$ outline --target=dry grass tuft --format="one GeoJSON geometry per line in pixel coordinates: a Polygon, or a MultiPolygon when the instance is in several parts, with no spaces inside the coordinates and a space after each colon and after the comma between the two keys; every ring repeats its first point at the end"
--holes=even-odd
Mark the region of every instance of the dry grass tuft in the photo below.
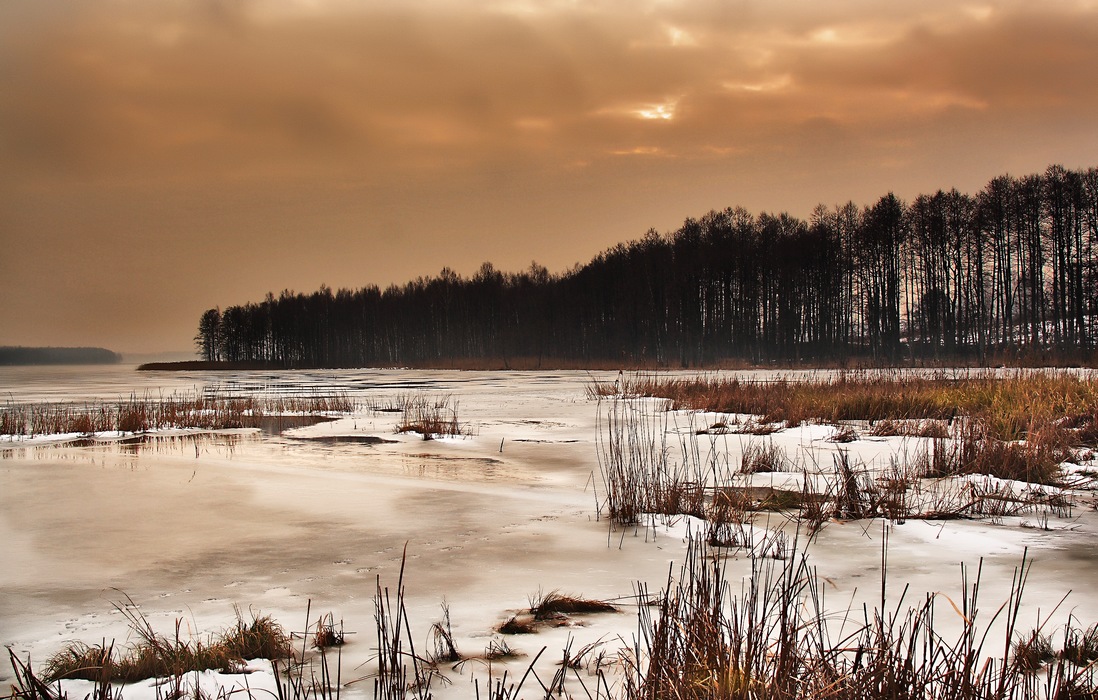
{"type": "Polygon", "coordinates": [[[1087,667],[1098,661],[1098,625],[1093,625],[1085,631],[1075,629],[1069,626],[1065,631],[1065,636],[1061,656],[1065,660],[1078,667],[1087,667]]]}
{"type": "Polygon", "coordinates": [[[469,434],[469,430],[458,421],[458,404],[452,401],[450,395],[432,398],[424,395],[403,398],[402,418],[395,432],[400,433],[412,432],[422,434],[424,441],[443,436],[455,437],[469,434]]]}
{"type": "Polygon", "coordinates": [[[536,620],[544,620],[551,619],[559,615],[582,614],[617,612],[617,608],[610,604],[602,601],[562,594],[555,590],[544,594],[540,592],[530,600],[530,612],[536,620]]]}
{"type": "Polygon", "coordinates": [[[512,616],[497,628],[498,632],[509,635],[529,634],[533,634],[538,631],[535,619],[531,616],[512,616]]]}
{"type": "Polygon", "coordinates": [[[317,649],[324,650],[329,648],[342,646],[345,642],[345,637],[342,619],[337,624],[332,613],[329,613],[322,616],[318,619],[313,632],[312,646],[317,649]]]}
{"type": "Polygon", "coordinates": [[[128,597],[126,603],[114,606],[127,620],[139,640],[124,653],[116,653],[113,644],[90,645],[74,642],[48,660],[43,670],[43,678],[50,682],[62,679],[82,679],[95,681],[130,682],[159,677],[176,677],[190,672],[210,669],[236,673],[247,659],[258,658],[277,659],[287,657],[289,636],[270,616],[253,615],[251,621],[246,623],[238,609],[236,625],[207,640],[184,640],[181,635],[181,621],[177,619],[173,638],[157,634],[128,597]]]}
{"type": "Polygon", "coordinates": [[[748,475],[753,474],[778,472],[783,471],[789,461],[785,450],[769,441],[765,446],[752,440],[742,450],[740,472],[748,475]]]}
{"type": "Polygon", "coordinates": [[[484,659],[490,661],[518,658],[524,656],[523,652],[513,649],[504,638],[490,640],[483,655],[484,659]]]}
{"type": "Polygon", "coordinates": [[[555,590],[545,593],[540,590],[529,598],[529,607],[526,613],[511,616],[496,629],[499,633],[511,635],[537,633],[540,627],[546,625],[563,626],[569,624],[569,615],[617,612],[617,608],[607,602],[563,594],[555,590]]]}
{"type": "Polygon", "coordinates": [[[880,437],[893,436],[945,439],[950,437],[949,422],[935,419],[915,420],[884,419],[870,424],[869,434],[880,437]]]}
{"type": "Polygon", "coordinates": [[[853,442],[859,440],[859,434],[850,425],[837,425],[835,431],[831,436],[827,438],[829,442],[843,444],[853,442]]]}
{"type": "Polygon", "coordinates": [[[435,663],[455,663],[461,661],[463,657],[458,651],[454,641],[448,605],[444,602],[442,606],[443,615],[442,619],[433,623],[429,633],[431,638],[433,649],[431,660],[435,663]]]}
{"type": "Polygon", "coordinates": [[[1037,672],[1046,664],[1056,658],[1057,655],[1052,646],[1051,638],[1037,630],[1033,630],[1026,638],[1016,641],[1013,651],[1013,659],[1014,667],[1022,674],[1032,674],[1037,672]]]}

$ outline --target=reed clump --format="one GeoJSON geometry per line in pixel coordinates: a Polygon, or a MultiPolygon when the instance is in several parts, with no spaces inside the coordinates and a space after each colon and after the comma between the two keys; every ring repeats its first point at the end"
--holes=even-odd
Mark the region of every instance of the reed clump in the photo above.
{"type": "Polygon", "coordinates": [[[642,403],[612,401],[605,412],[600,402],[599,422],[607,428],[597,433],[599,465],[603,481],[604,500],[600,505],[600,512],[606,510],[612,522],[628,525],[638,523],[645,514],[679,515],[688,514],[703,517],[707,498],[705,493],[706,467],[695,455],[684,453],[687,459],[674,459],[667,437],[669,432],[668,413],[660,411],[652,411],[642,403]]]}
{"type": "Polygon", "coordinates": [[[869,434],[879,437],[894,436],[929,438],[938,438],[942,439],[950,437],[950,421],[930,419],[918,420],[902,420],[887,419],[870,423],[869,434]]]}
{"type": "Polygon", "coordinates": [[[1065,628],[1061,657],[1078,667],[1086,667],[1098,662],[1098,625],[1093,625],[1084,631],[1074,627],[1065,628]]]}
{"type": "Polygon", "coordinates": [[[191,429],[212,430],[260,427],[267,418],[290,415],[318,416],[352,412],[355,408],[354,402],[345,394],[267,397],[185,393],[158,397],[132,395],[114,402],[10,404],[0,410],[0,435],[28,437],[71,434],[90,435],[110,432],[137,433],[169,429],[191,429]]]}
{"type": "Polygon", "coordinates": [[[132,682],[150,678],[177,677],[194,671],[217,670],[224,672],[239,672],[246,660],[258,658],[273,659],[285,658],[288,654],[289,637],[282,627],[269,616],[253,614],[251,621],[245,621],[238,609],[236,625],[206,639],[184,639],[181,633],[181,620],[177,620],[173,636],[169,637],[157,633],[129,599],[125,604],[115,604],[116,609],[125,616],[138,641],[124,651],[117,651],[113,644],[88,645],[82,642],[73,642],[47,660],[41,676],[48,684],[63,679],[81,679],[102,682],[132,682]]]}
{"type": "Polygon", "coordinates": [[[932,438],[933,457],[922,475],[929,477],[941,477],[982,474],[1010,480],[1041,484],[1058,484],[1061,480],[1061,464],[1075,458],[1075,452],[1069,445],[1070,436],[1054,424],[1035,425],[1027,430],[1027,439],[1023,441],[1003,441],[994,437],[984,423],[969,420],[956,425],[950,439],[932,438]]]}
{"type": "Polygon", "coordinates": [[[605,613],[618,611],[613,605],[604,601],[588,599],[582,597],[564,594],[555,590],[545,593],[540,592],[530,600],[530,612],[536,620],[548,620],[560,615],[605,613]]]}
{"type": "Polygon", "coordinates": [[[443,436],[456,437],[470,434],[470,429],[458,420],[458,403],[453,401],[450,395],[431,397],[424,395],[404,397],[401,401],[401,419],[396,429],[397,434],[412,432],[421,434],[425,440],[443,436]]]}
{"type": "Polygon", "coordinates": [[[406,548],[402,555],[398,580],[394,590],[382,585],[380,575],[376,579],[375,606],[375,626],[377,637],[377,672],[374,678],[374,699],[379,700],[404,700],[410,694],[419,700],[428,700],[431,696],[431,686],[439,674],[434,662],[416,652],[406,606],[406,593],[404,581],[407,552],[406,548]]]}
{"type": "MultiPolygon", "coordinates": [[[[726,556],[692,539],[677,576],[670,576],[656,606],[639,607],[639,633],[633,647],[621,655],[626,670],[620,697],[629,700],[692,700],[729,699],[834,700],[944,698],[963,700],[985,699],[1092,698],[1098,691],[1095,667],[1068,660],[1068,644],[1057,653],[1045,628],[1023,632],[1017,622],[1030,564],[1024,557],[1014,576],[1007,600],[988,616],[980,610],[981,569],[961,568],[961,593],[957,604],[943,594],[931,594],[917,604],[886,600],[883,581],[880,604],[831,620],[824,605],[824,585],[803,554],[784,559],[753,559],[751,571],[742,581],[726,576],[726,556]],[[947,637],[935,620],[939,609],[960,620],[956,636],[947,637]],[[988,632],[993,628],[1003,637],[996,639],[988,632]]],[[[1079,639],[1085,634],[1070,621],[1065,628],[1066,639],[1079,639]]],[[[638,597],[649,598],[644,584],[638,584],[638,597]]]]}
{"type": "Polygon", "coordinates": [[[329,613],[320,617],[313,629],[312,646],[317,649],[324,650],[329,648],[342,646],[346,640],[342,619],[337,623],[334,618],[334,614],[329,613]]]}
{"type": "Polygon", "coordinates": [[[745,475],[778,472],[783,471],[789,462],[788,455],[784,449],[770,441],[765,444],[753,441],[745,445],[741,454],[741,461],[740,472],[745,475]]]}

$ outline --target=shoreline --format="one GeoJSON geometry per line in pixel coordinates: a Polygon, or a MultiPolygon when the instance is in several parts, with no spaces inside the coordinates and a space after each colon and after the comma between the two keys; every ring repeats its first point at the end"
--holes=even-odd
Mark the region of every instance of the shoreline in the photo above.
{"type": "Polygon", "coordinates": [[[1098,368],[1098,357],[1058,357],[1053,355],[1017,358],[1005,362],[1000,358],[984,362],[962,357],[893,362],[862,358],[849,358],[841,360],[812,360],[757,363],[733,359],[684,366],[676,363],[617,360],[585,360],[552,358],[472,358],[411,362],[398,365],[341,366],[337,365],[298,365],[291,363],[253,361],[234,362],[201,360],[141,363],[136,367],[136,371],[257,371],[388,369],[422,370],[495,371],[677,371],[820,370],[953,369],[959,368],[978,369],[1059,369],[1098,368]]]}

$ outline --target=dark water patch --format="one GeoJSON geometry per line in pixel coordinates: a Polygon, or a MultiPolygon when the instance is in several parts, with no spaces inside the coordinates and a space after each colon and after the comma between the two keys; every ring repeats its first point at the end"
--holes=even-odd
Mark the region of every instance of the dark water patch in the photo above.
{"type": "Polygon", "coordinates": [[[276,436],[287,430],[296,428],[307,427],[323,423],[331,422],[336,419],[328,416],[310,415],[280,415],[276,416],[264,416],[258,419],[258,427],[264,435],[276,436]]]}
{"type": "Polygon", "coordinates": [[[507,421],[500,421],[501,424],[506,424],[524,426],[531,426],[542,429],[559,428],[564,428],[569,426],[565,423],[543,420],[523,419],[525,420],[507,421]]]}
{"type": "Polygon", "coordinates": [[[328,445],[343,444],[363,444],[367,445],[388,444],[394,444],[400,441],[369,435],[330,435],[328,436],[292,436],[287,438],[291,440],[316,444],[328,445]]]}
{"type": "Polygon", "coordinates": [[[414,453],[407,456],[429,460],[437,460],[456,463],[461,463],[493,466],[505,464],[502,460],[492,458],[478,457],[456,457],[444,455],[427,453],[414,453]]]}

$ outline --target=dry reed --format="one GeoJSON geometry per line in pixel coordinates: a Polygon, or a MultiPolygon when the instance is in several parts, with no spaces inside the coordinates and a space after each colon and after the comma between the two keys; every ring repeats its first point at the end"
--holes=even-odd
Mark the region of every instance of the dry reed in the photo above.
{"type": "Polygon", "coordinates": [[[43,671],[43,678],[48,682],[64,679],[82,679],[95,681],[130,682],[151,678],[177,677],[190,672],[212,669],[227,672],[237,671],[247,659],[260,658],[275,659],[285,657],[289,637],[271,617],[253,614],[251,622],[246,622],[238,609],[236,625],[204,641],[197,639],[185,640],[181,634],[181,620],[177,620],[173,637],[166,637],[156,632],[128,596],[126,602],[116,604],[115,608],[125,617],[138,641],[123,653],[116,653],[113,644],[88,645],[81,642],[72,642],[47,661],[43,671]]]}
{"type": "Polygon", "coordinates": [[[963,415],[983,423],[991,436],[1001,440],[1022,440],[1033,428],[1070,419],[1063,427],[1075,431],[1076,442],[1092,441],[1098,432],[1098,382],[1069,372],[1019,370],[1003,375],[980,371],[949,374],[943,372],[927,376],[877,371],[849,371],[822,378],[798,379],[781,378],[763,381],[705,377],[677,378],[641,374],[620,378],[617,385],[594,383],[588,393],[595,396],[657,397],[670,400],[672,408],[761,416],[762,422],[796,425],[806,421],[833,423],[844,421],[947,421],[963,415]]]}
{"type": "MultiPolygon", "coordinates": [[[[1024,633],[1018,628],[1018,617],[1030,563],[1024,558],[1015,573],[1008,599],[986,620],[979,612],[980,567],[973,576],[962,566],[962,594],[959,607],[941,594],[930,594],[920,605],[886,601],[883,572],[880,606],[864,606],[861,615],[848,614],[833,622],[824,607],[824,586],[802,554],[790,559],[752,559],[752,569],[735,594],[721,553],[691,539],[678,576],[670,577],[656,607],[640,606],[640,636],[621,658],[627,670],[619,697],[628,700],[740,700],[840,700],[952,698],[957,700],[1064,698],[1093,698],[1098,689],[1094,664],[1080,664],[1084,657],[1070,657],[1079,645],[1065,643],[1063,652],[1054,651],[1043,628],[1024,633]],[[947,640],[935,625],[936,610],[947,603],[962,621],[957,637],[947,640]],[[988,631],[995,624],[1002,625],[1001,645],[989,638],[988,631]],[[995,649],[1006,650],[1003,657],[995,657],[995,649]]],[[[1069,623],[1065,630],[1066,640],[1077,640],[1086,635],[1069,623]]],[[[637,596],[648,599],[647,589],[639,583],[637,596]]],[[[887,544],[882,547],[882,565],[886,559],[887,544]]]]}
{"type": "Polygon", "coordinates": [[[461,424],[458,418],[458,405],[449,395],[438,397],[429,397],[425,395],[417,395],[400,398],[401,419],[396,429],[397,433],[415,432],[420,434],[427,440],[442,436],[461,436],[470,434],[468,427],[461,424]]]}
{"type": "Polygon", "coordinates": [[[258,427],[269,417],[296,415],[317,416],[352,412],[356,406],[346,394],[259,397],[210,394],[174,394],[164,397],[132,396],[114,402],[11,404],[0,410],[0,435],[22,436],[26,437],[71,434],[89,435],[107,432],[136,433],[169,429],[194,429],[211,430],[258,427]]]}

